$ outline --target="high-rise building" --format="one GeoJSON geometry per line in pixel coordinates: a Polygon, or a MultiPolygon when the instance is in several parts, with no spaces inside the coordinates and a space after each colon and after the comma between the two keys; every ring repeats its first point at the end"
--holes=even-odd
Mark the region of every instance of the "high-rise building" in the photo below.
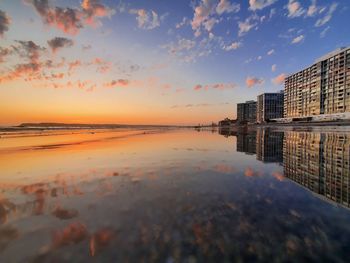
{"type": "Polygon", "coordinates": [[[237,106],[237,118],[238,122],[244,122],[255,123],[256,121],[256,101],[247,101],[244,103],[238,103],[237,106]]]}
{"type": "Polygon", "coordinates": [[[284,118],[295,117],[304,117],[316,115],[331,114],[350,112],[350,47],[345,48],[340,48],[320,58],[311,66],[301,71],[287,77],[285,81],[284,100],[284,118]]]}
{"type": "Polygon", "coordinates": [[[284,93],[285,92],[282,91],[275,93],[264,93],[258,96],[257,99],[257,123],[263,123],[268,121],[272,119],[281,118],[283,118],[284,106],[284,93]]]}

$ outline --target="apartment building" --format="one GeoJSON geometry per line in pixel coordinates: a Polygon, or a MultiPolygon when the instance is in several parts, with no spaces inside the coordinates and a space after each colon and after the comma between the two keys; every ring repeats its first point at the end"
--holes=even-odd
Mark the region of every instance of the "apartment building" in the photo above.
{"type": "Polygon", "coordinates": [[[237,106],[237,118],[238,122],[244,122],[255,123],[256,121],[256,108],[257,102],[252,100],[251,101],[247,101],[244,103],[238,103],[237,106]]]}
{"type": "Polygon", "coordinates": [[[257,123],[263,123],[267,122],[272,119],[281,118],[283,118],[284,110],[284,93],[285,92],[282,91],[275,93],[266,93],[262,94],[257,97],[257,114],[256,112],[257,118],[257,123]]]}
{"type": "Polygon", "coordinates": [[[320,58],[311,66],[287,77],[285,81],[284,98],[284,118],[297,117],[303,117],[319,115],[327,115],[350,112],[350,47],[346,48],[342,47],[320,58]]]}

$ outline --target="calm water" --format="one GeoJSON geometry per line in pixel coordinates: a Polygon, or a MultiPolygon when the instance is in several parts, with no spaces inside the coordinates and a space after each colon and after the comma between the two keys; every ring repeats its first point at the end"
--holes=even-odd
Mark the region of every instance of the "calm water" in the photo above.
{"type": "Polygon", "coordinates": [[[154,130],[138,131],[123,130],[111,132],[61,132],[57,133],[5,135],[0,140],[0,262],[258,262],[350,262],[350,131],[319,131],[311,132],[258,130],[254,132],[245,132],[177,130],[159,131],[154,130]]]}

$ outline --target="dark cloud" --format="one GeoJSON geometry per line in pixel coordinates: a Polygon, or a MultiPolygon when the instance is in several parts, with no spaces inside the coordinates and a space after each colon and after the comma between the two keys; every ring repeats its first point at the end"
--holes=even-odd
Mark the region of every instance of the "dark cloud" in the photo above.
{"type": "Polygon", "coordinates": [[[4,48],[0,47],[0,63],[4,62],[5,57],[7,57],[7,56],[12,54],[13,50],[12,48],[4,48]]]}
{"type": "Polygon", "coordinates": [[[19,43],[19,46],[13,46],[13,47],[15,50],[21,57],[28,58],[31,63],[38,63],[39,58],[40,56],[40,52],[45,50],[45,48],[41,47],[33,42],[34,41],[18,41],[18,40],[15,42],[19,43]]]}
{"type": "Polygon", "coordinates": [[[26,2],[34,7],[41,17],[44,23],[51,26],[55,26],[57,28],[68,34],[74,35],[78,33],[81,28],[86,24],[92,26],[96,26],[101,23],[96,19],[103,17],[110,16],[114,14],[114,10],[109,8],[102,4],[97,0],[84,0],[81,5],[81,8],[70,8],[54,7],[50,6],[48,0],[26,0],[26,2]]]}
{"type": "Polygon", "coordinates": [[[0,37],[3,37],[4,33],[9,30],[10,20],[11,22],[10,18],[4,11],[0,10],[0,37]]]}
{"type": "Polygon", "coordinates": [[[55,52],[59,49],[65,47],[69,47],[73,46],[74,42],[70,39],[61,37],[56,37],[52,39],[47,41],[48,45],[49,45],[53,52],[55,52]]]}

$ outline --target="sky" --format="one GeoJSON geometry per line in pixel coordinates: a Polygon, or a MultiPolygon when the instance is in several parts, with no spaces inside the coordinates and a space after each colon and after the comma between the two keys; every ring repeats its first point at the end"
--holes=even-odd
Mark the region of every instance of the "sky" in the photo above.
{"type": "Polygon", "coordinates": [[[285,77],[314,63],[316,59],[337,48],[350,45],[350,0],[340,0],[164,0],[0,0],[0,125],[14,125],[25,122],[108,123],[135,124],[174,124],[181,125],[216,122],[227,117],[236,119],[236,103],[254,99],[261,93],[282,90],[285,77]]]}

